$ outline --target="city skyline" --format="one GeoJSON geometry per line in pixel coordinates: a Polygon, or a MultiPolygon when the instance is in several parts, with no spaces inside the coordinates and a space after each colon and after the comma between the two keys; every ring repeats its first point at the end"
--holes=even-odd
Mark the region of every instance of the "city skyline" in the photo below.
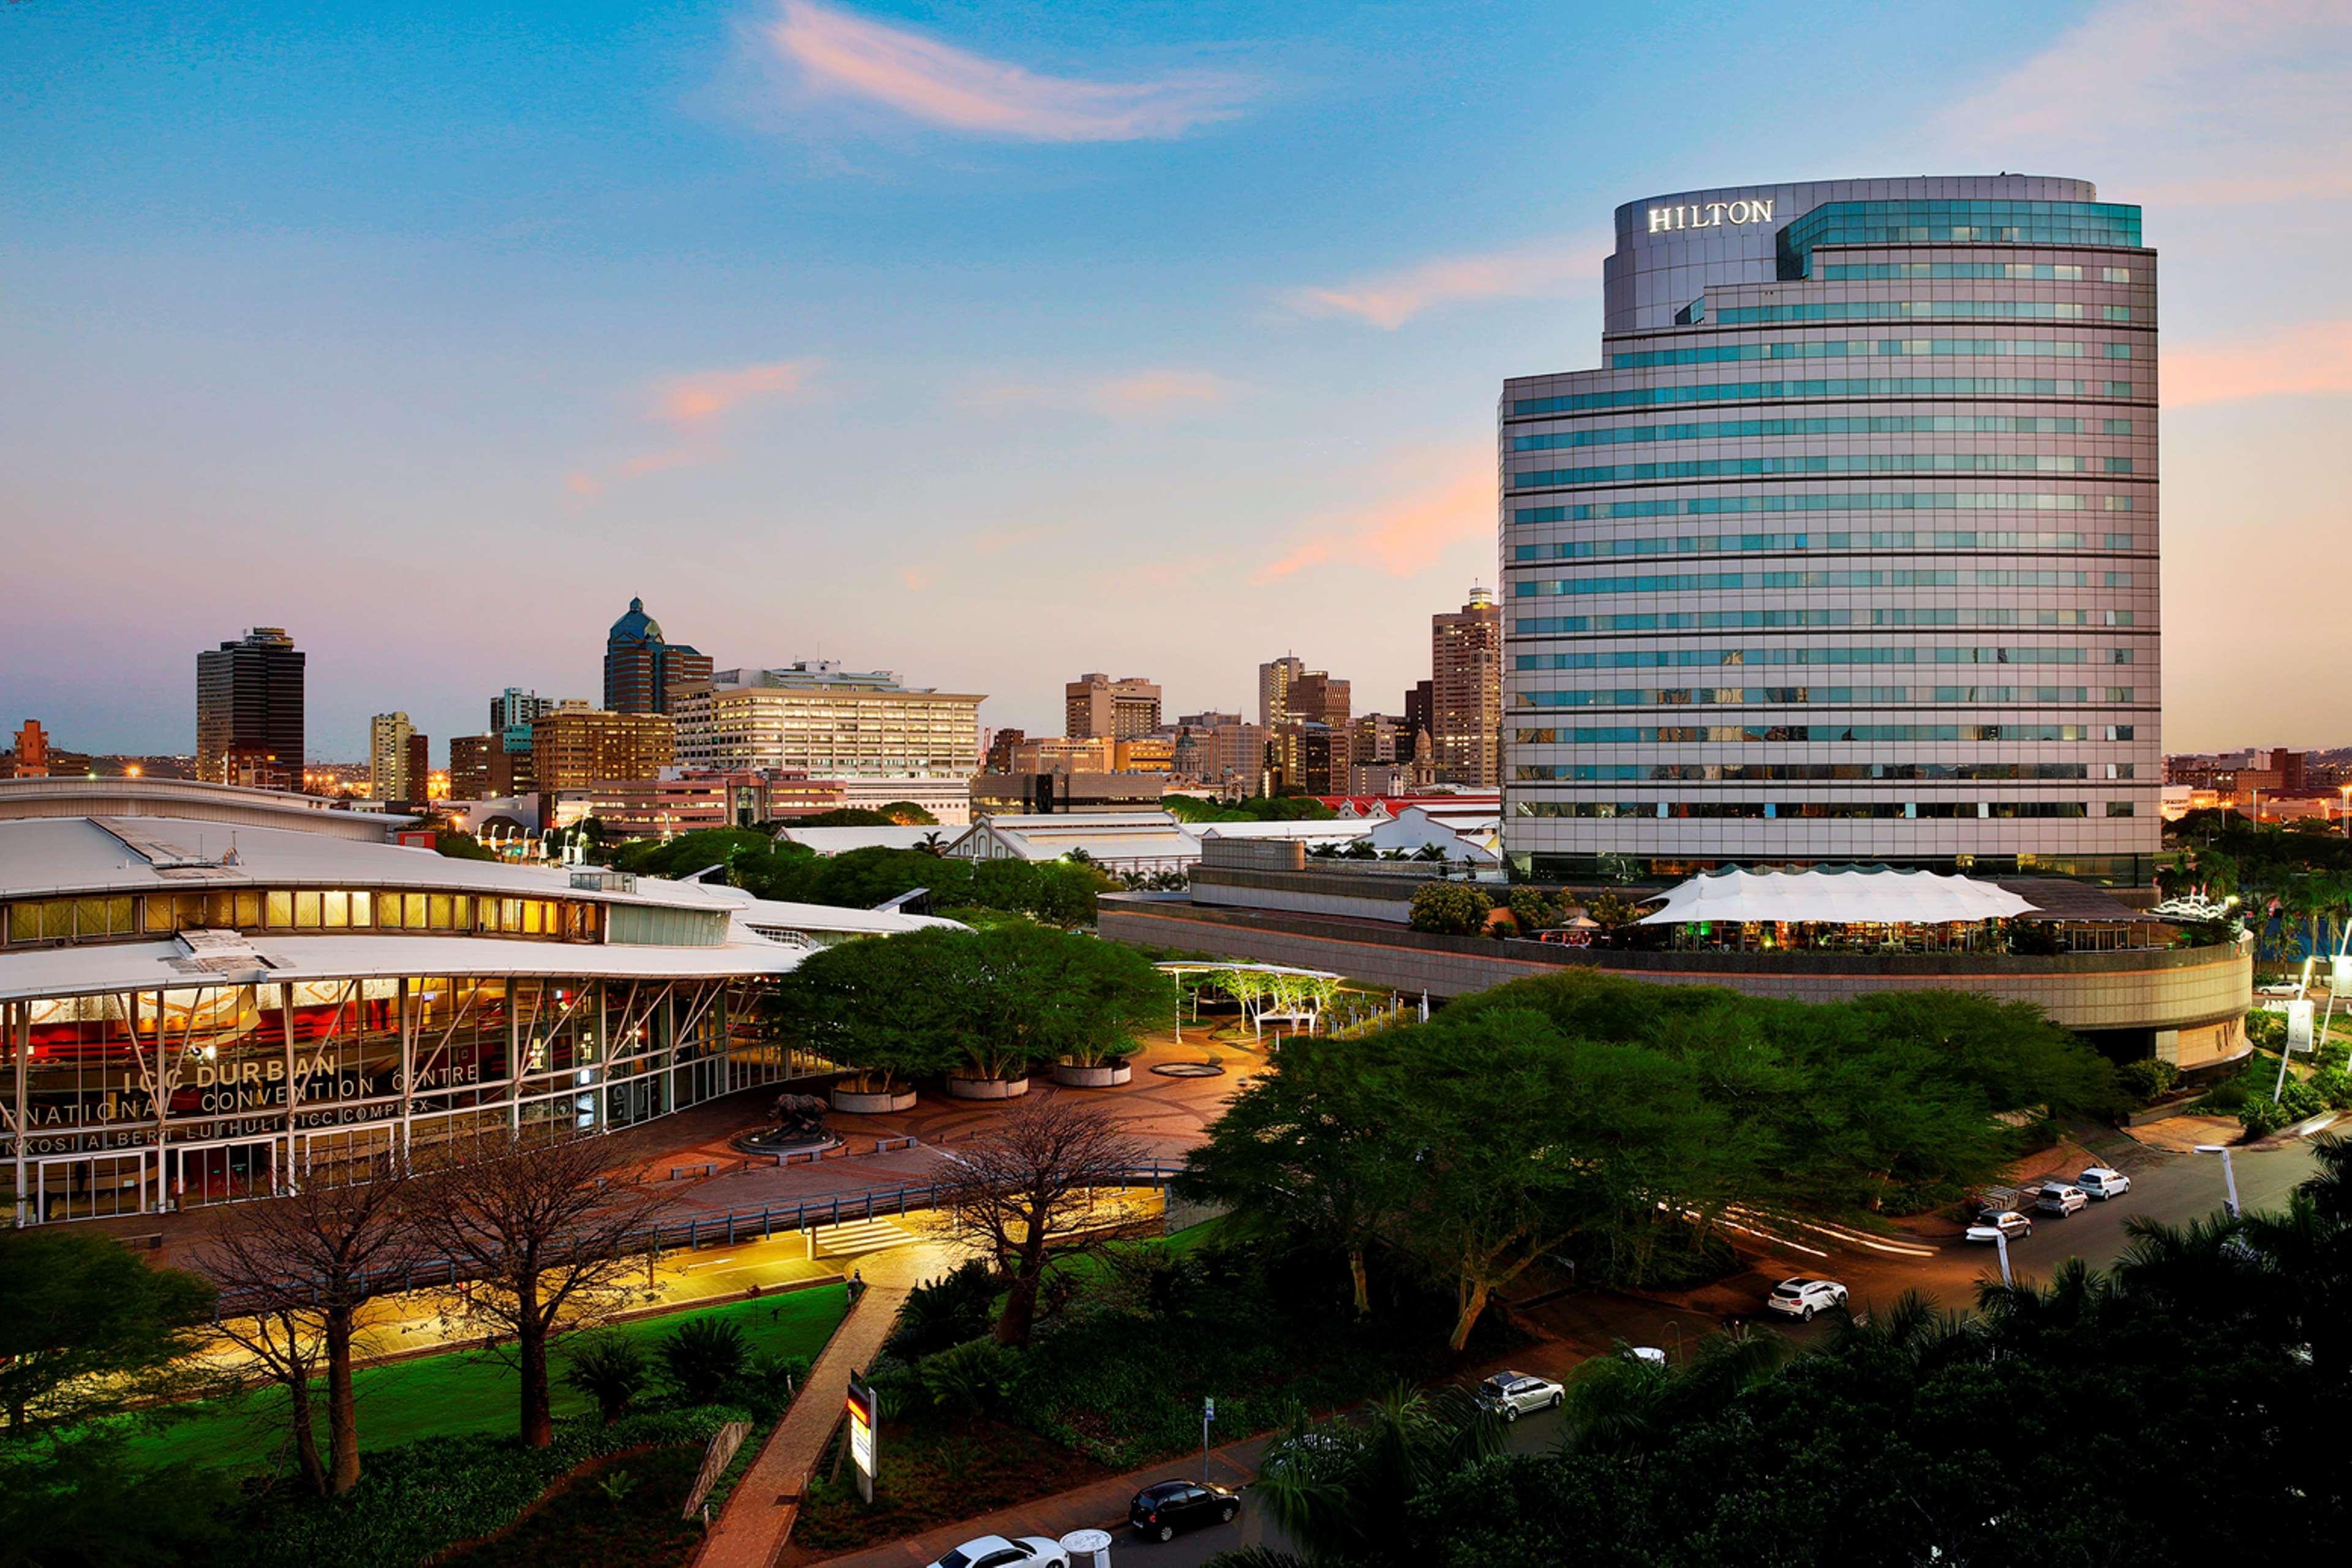
{"type": "Polygon", "coordinates": [[[1405,9],[1181,10],[687,5],[647,16],[549,9],[490,30],[451,10],[403,22],[281,12],[129,17],[24,5],[0,16],[28,86],[0,110],[25,172],[7,195],[0,344],[21,371],[0,394],[1,515],[32,596],[0,704],[84,752],[190,750],[189,659],[254,626],[285,626],[309,655],[310,753],[360,756],[371,714],[402,709],[434,736],[471,734],[500,687],[593,695],[600,630],[634,594],[721,666],[828,658],[991,698],[983,722],[1049,734],[1071,670],[1150,670],[1178,710],[1248,707],[1255,665],[1296,646],[1381,706],[1425,672],[1421,628],[1471,581],[1496,582],[1492,388],[1503,375],[1589,364],[1606,211],[1624,192],[1718,186],[1772,169],[1831,179],[1941,169],[2069,171],[2143,208],[2167,267],[2168,750],[2335,743],[2350,716],[2340,695],[2251,677],[2239,644],[2249,615],[2298,628],[2300,659],[2330,669],[2352,653],[2320,572],[2282,569],[2352,523],[2326,468],[2352,385],[2352,330],[2326,283],[2352,225],[2333,112],[2352,74],[2335,7],[2096,6],[2059,16],[2008,5],[1899,25],[1864,8],[1725,12],[1706,30],[1738,49],[1689,49],[1689,23],[1502,5],[1426,39],[1405,9]],[[180,89],[191,72],[246,107],[234,122],[191,116],[180,89]],[[1786,95],[1808,79],[1837,84],[1790,117],[1786,95]]]}

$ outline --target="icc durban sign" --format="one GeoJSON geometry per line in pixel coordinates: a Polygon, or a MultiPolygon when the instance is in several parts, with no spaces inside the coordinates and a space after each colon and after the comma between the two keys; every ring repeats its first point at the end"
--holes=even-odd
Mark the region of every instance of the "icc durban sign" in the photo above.
{"type": "Polygon", "coordinates": [[[1774,214],[1775,199],[1745,199],[1735,201],[1647,208],[1648,232],[1654,233],[1770,223],[1774,214]]]}

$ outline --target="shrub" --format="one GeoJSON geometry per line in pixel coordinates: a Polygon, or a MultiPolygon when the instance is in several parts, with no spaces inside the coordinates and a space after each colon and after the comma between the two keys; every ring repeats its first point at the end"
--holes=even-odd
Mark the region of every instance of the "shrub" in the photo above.
{"type": "Polygon", "coordinates": [[[649,1381],[650,1370],[646,1354],[636,1340],[614,1335],[594,1335],[583,1340],[572,1349],[563,1382],[595,1403],[603,1423],[608,1426],[624,1415],[649,1381]]]}
{"type": "Polygon", "coordinates": [[[940,1279],[918,1285],[910,1292],[886,1350],[897,1357],[910,1362],[981,1336],[994,1321],[993,1302],[1000,1287],[995,1272],[985,1260],[971,1259],[940,1279]]]}
{"type": "Polygon", "coordinates": [[[919,1369],[922,1385],[933,1404],[945,1411],[968,1415],[981,1415],[1004,1397],[1015,1370],[1015,1353],[1010,1348],[982,1337],[924,1357],[919,1369]]]}
{"type": "Polygon", "coordinates": [[[2117,1075],[2126,1089],[2137,1101],[2144,1104],[2158,1100],[2176,1088],[2182,1075],[2177,1065],[2152,1058],[2135,1059],[2124,1065],[2117,1075]]]}
{"type": "Polygon", "coordinates": [[[716,1400],[742,1374],[750,1357],[749,1341],[739,1324],[730,1320],[696,1319],[688,1321],[661,1341],[659,1351],[666,1378],[686,1404],[704,1404],[716,1400]]]}
{"type": "Polygon", "coordinates": [[[1509,911],[1523,935],[1561,924],[1560,906],[1538,889],[1528,886],[1511,889],[1508,900],[1509,911]]]}
{"type": "Polygon", "coordinates": [[[2286,1124],[2289,1119],[2284,1105],[2261,1096],[2249,1096],[2239,1110],[2238,1117],[2247,1137],[2261,1137],[2286,1124]]]}
{"type": "Polygon", "coordinates": [[[1410,929],[1429,933],[1469,936],[1477,934],[1484,929],[1492,903],[1487,894],[1476,887],[1456,882],[1433,881],[1421,886],[1412,897],[1410,915],[1410,929]]]}

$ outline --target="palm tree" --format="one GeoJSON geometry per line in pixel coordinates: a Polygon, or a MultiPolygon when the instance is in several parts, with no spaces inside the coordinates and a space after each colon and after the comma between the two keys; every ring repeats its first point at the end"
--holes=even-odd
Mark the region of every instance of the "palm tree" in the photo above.
{"type": "Polygon", "coordinates": [[[1790,1354],[1790,1341],[1778,1333],[1752,1333],[1742,1331],[1706,1335],[1681,1367],[1674,1370],[1639,1359],[1621,1342],[1613,1354],[1588,1361],[1570,1379],[1559,1450],[1641,1458],[1685,1422],[1715,1416],[1777,1371],[1790,1354]]]}

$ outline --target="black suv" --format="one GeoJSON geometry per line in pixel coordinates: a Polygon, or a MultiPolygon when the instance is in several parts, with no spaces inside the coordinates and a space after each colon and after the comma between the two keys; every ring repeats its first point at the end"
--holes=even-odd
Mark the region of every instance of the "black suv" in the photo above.
{"type": "Polygon", "coordinates": [[[1138,1532],[1163,1542],[1171,1540],[1176,1532],[1207,1524],[1232,1521],[1239,1511],[1239,1497],[1233,1489],[1211,1484],[1171,1479],[1152,1485],[1137,1493],[1130,1505],[1130,1524],[1138,1532]]]}

